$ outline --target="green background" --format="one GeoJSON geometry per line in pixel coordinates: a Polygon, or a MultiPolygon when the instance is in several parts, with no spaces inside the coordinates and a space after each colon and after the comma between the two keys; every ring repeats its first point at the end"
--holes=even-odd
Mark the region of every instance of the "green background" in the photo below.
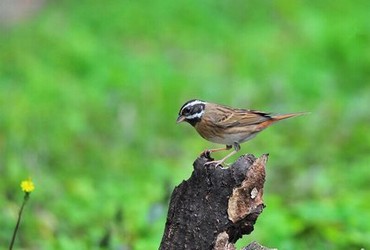
{"type": "MultiPolygon", "coordinates": [[[[261,154],[270,152],[264,196],[267,207],[257,221],[254,232],[237,243],[240,248],[255,239],[266,246],[282,249],[357,249],[370,247],[370,135],[369,131],[370,117],[370,5],[368,1],[201,1],[193,0],[109,1],[45,1],[41,8],[15,22],[2,22],[0,32],[0,191],[0,247],[6,247],[9,243],[23,195],[19,187],[21,180],[31,177],[36,186],[26,207],[16,243],[16,249],[98,249],[104,245],[108,249],[157,249],[163,232],[169,196],[173,188],[191,175],[193,161],[202,150],[218,146],[204,140],[187,124],[175,125],[178,109],[187,100],[196,98],[237,107],[250,108],[277,113],[309,111],[310,115],[284,121],[268,129],[251,141],[243,144],[240,153],[228,161],[232,162],[243,153],[261,154]]],[[[220,158],[225,154],[217,152],[216,157],[220,158]]]]}

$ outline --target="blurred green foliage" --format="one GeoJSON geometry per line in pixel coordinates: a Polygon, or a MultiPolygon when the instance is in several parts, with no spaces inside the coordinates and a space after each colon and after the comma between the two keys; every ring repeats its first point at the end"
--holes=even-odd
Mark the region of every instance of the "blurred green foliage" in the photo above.
{"type": "Polygon", "coordinates": [[[16,245],[23,249],[95,249],[106,246],[110,249],[157,249],[163,232],[169,195],[174,186],[191,175],[193,161],[203,149],[215,146],[199,137],[190,126],[174,124],[179,107],[187,100],[197,98],[233,106],[280,112],[311,111],[310,115],[283,122],[267,130],[252,141],[242,145],[241,153],[270,153],[265,191],[266,208],[257,222],[254,232],[237,243],[240,247],[255,239],[264,245],[281,249],[357,249],[370,247],[370,191],[369,187],[370,139],[370,26],[369,17],[370,5],[368,1],[239,1],[197,1],[193,0],[113,1],[67,1],[49,2],[31,18],[10,26],[2,26],[0,36],[0,172],[2,177],[0,203],[0,246],[8,245],[23,195],[19,187],[20,181],[30,176],[36,186],[24,214],[16,245]]]}

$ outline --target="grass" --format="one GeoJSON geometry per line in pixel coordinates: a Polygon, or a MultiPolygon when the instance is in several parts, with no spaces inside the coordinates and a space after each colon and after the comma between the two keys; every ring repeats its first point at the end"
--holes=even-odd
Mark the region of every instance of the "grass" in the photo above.
{"type": "Polygon", "coordinates": [[[4,194],[0,199],[2,228],[0,242],[8,243],[13,229],[20,195],[16,191],[20,179],[31,176],[38,188],[28,205],[28,210],[18,234],[18,247],[30,249],[97,249],[108,235],[108,249],[127,246],[136,249],[157,249],[163,232],[169,193],[174,186],[191,175],[193,159],[204,149],[214,146],[197,135],[190,126],[174,124],[179,107],[188,99],[197,98],[235,106],[277,112],[311,111],[310,115],[283,122],[267,130],[252,141],[242,145],[241,153],[270,153],[265,194],[266,209],[257,222],[255,231],[239,243],[240,247],[255,239],[262,244],[283,249],[357,249],[369,247],[369,212],[368,171],[370,136],[368,132],[370,89],[368,15],[369,6],[365,0],[355,4],[339,1],[334,5],[329,2],[241,1],[233,3],[206,1],[153,1],[146,3],[139,1],[92,3],[85,1],[63,1],[59,3],[49,3],[31,19],[2,29],[0,40],[0,103],[3,108],[0,117],[0,172],[3,177],[0,187],[4,194]]]}

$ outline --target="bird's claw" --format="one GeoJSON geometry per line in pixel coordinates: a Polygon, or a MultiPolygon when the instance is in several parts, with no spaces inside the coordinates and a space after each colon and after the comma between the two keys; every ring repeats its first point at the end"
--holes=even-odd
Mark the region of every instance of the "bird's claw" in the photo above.
{"type": "Polygon", "coordinates": [[[212,156],[211,158],[211,152],[213,151],[206,149],[208,150],[204,150],[200,155],[202,157],[203,156],[207,158],[208,159],[212,159],[213,160],[212,156]]]}
{"type": "MultiPolygon", "coordinates": [[[[224,161],[220,160],[218,161],[209,161],[204,164],[204,166],[208,166],[213,164],[216,166],[214,167],[219,167],[223,168],[222,164],[224,164],[224,161]]],[[[225,165],[227,165],[226,163],[225,165]]]]}

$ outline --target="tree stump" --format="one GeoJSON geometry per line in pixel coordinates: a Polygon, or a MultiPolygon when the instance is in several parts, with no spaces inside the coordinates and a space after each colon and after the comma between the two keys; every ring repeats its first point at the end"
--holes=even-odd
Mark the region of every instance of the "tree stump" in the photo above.
{"type": "MultiPolygon", "coordinates": [[[[269,156],[266,154],[258,158],[250,154],[241,157],[228,168],[217,167],[213,164],[207,165],[203,165],[208,161],[212,160],[209,156],[203,155],[196,159],[193,165],[194,170],[190,178],[182,183],[174,189],[171,197],[165,230],[160,247],[161,250],[186,249],[235,249],[234,243],[245,234],[249,234],[253,231],[255,223],[258,217],[262,212],[265,206],[263,202],[263,188],[265,180],[265,165],[269,156]]],[[[254,242],[243,249],[269,249],[254,242]]]]}

